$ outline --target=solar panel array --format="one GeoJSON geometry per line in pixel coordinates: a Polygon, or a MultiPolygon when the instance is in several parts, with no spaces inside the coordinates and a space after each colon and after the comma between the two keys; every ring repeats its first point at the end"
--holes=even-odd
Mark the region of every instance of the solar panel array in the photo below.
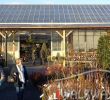
{"type": "Polygon", "coordinates": [[[0,23],[52,23],[50,22],[55,23],[109,23],[110,21],[110,5],[0,5],[0,23]]]}

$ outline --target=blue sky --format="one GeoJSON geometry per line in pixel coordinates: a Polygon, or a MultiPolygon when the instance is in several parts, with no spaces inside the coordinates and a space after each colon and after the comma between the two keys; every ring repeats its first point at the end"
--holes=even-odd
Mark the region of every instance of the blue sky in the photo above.
{"type": "Polygon", "coordinates": [[[0,4],[110,4],[110,0],[0,0],[0,4]]]}

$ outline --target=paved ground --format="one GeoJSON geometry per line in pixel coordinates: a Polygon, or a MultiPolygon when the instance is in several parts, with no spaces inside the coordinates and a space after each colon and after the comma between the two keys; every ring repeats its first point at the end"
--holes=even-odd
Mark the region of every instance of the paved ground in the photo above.
{"type": "MultiPolygon", "coordinates": [[[[13,84],[6,83],[5,82],[1,88],[0,86],[0,100],[17,100],[15,89],[13,84]]],[[[26,88],[25,91],[24,96],[24,100],[40,100],[39,96],[40,94],[36,88],[34,87],[29,83],[28,83],[26,88]]]]}
{"type": "MultiPolygon", "coordinates": [[[[14,84],[5,82],[4,83],[0,88],[0,100],[17,100],[15,89],[14,84]]],[[[31,83],[30,81],[27,85],[27,86],[25,90],[24,96],[24,100],[40,100],[39,95],[40,97],[40,91],[39,93],[38,89],[35,88],[31,83]]],[[[38,67],[28,67],[27,69],[29,74],[30,73],[32,72],[35,71],[33,72],[38,71],[42,71],[43,69],[44,68],[40,66],[38,67]]],[[[9,71],[10,70],[6,69],[5,70],[6,75],[9,75],[9,71]]]]}

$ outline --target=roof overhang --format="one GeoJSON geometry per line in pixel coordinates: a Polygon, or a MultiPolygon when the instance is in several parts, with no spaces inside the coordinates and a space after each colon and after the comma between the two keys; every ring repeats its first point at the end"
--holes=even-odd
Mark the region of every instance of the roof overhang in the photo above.
{"type": "Polygon", "coordinates": [[[67,28],[65,29],[72,28],[110,28],[110,23],[95,23],[91,22],[93,23],[0,23],[0,29],[5,29],[3,28],[7,29],[8,27],[8,29],[15,28],[19,28],[24,29],[24,28],[28,29],[33,28],[40,29],[55,28],[64,28],[62,29],[67,28]]]}

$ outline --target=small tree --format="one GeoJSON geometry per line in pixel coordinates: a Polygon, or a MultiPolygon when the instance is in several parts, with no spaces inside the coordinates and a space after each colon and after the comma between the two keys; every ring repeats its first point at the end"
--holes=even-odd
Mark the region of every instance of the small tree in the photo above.
{"type": "Polygon", "coordinates": [[[47,61],[48,51],[46,44],[47,43],[43,43],[40,51],[41,61],[42,59],[42,64],[46,63],[44,62],[47,61]]]}
{"type": "Polygon", "coordinates": [[[109,68],[110,64],[110,36],[102,36],[99,38],[98,45],[97,56],[99,65],[104,68],[104,69],[109,68]]]}

